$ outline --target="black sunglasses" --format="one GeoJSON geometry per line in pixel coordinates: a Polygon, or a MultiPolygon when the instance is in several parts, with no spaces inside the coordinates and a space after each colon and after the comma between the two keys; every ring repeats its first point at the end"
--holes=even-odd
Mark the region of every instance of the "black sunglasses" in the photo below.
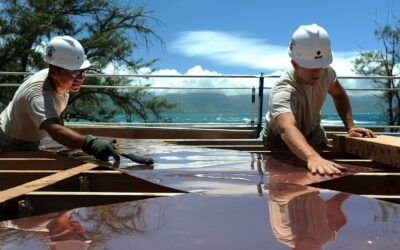
{"type": "Polygon", "coordinates": [[[59,69],[66,71],[71,77],[75,78],[79,76],[80,75],[82,75],[84,77],[86,73],[86,70],[88,69],[74,70],[69,70],[61,67],[55,66],[59,69]]]}
{"type": "Polygon", "coordinates": [[[74,78],[79,76],[80,75],[84,77],[86,73],[86,71],[85,73],[86,69],[80,70],[70,70],[64,69],[70,76],[74,78]]]}

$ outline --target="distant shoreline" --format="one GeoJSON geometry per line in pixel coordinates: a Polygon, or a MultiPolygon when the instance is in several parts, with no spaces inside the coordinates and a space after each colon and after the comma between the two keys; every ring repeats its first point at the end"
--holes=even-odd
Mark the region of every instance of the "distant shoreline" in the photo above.
{"type": "MultiPolygon", "coordinates": [[[[166,113],[162,116],[167,119],[167,122],[174,123],[204,123],[208,124],[219,123],[226,123],[224,124],[235,123],[250,124],[251,120],[250,113],[166,113]]],[[[381,113],[354,113],[353,118],[356,124],[361,125],[386,125],[386,115],[381,113]]],[[[327,113],[321,115],[321,123],[324,125],[342,125],[342,121],[337,113],[327,113]]],[[[127,122],[124,115],[116,116],[113,122],[127,122]]],[[[133,120],[129,122],[144,122],[139,120],[133,120]]],[[[257,122],[257,115],[254,116],[254,121],[257,122]]],[[[263,122],[264,120],[264,114],[263,116],[263,122]]]]}

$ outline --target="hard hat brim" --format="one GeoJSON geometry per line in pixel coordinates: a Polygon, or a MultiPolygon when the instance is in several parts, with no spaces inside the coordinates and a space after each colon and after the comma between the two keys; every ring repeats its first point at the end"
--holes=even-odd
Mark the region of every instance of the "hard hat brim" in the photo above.
{"type": "Polygon", "coordinates": [[[80,70],[89,68],[91,66],[91,62],[90,64],[89,60],[85,59],[85,61],[79,66],[75,65],[77,64],[65,65],[66,64],[62,65],[56,65],[55,63],[55,65],[68,70],[80,70]]]}
{"type": "Polygon", "coordinates": [[[90,67],[91,66],[91,62],[90,64],[89,60],[86,59],[79,69],[86,69],[90,67]]]}
{"type": "Polygon", "coordinates": [[[306,60],[298,58],[297,58],[292,54],[290,54],[291,58],[298,64],[302,67],[305,68],[323,68],[328,66],[332,63],[333,59],[332,55],[327,56],[321,59],[313,60],[306,60]]]}

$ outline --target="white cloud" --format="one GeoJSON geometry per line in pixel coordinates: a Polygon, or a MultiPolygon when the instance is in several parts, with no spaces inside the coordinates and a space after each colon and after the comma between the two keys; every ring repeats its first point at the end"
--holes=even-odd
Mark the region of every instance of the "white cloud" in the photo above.
{"type": "Polygon", "coordinates": [[[289,67],[289,61],[287,55],[287,46],[271,45],[263,40],[239,33],[232,33],[213,31],[189,31],[180,33],[176,41],[171,44],[171,49],[188,57],[198,57],[208,59],[223,65],[240,66],[252,69],[262,69],[277,70],[289,67]]]}
{"type": "MultiPolygon", "coordinates": [[[[290,59],[287,53],[287,45],[273,45],[264,40],[240,33],[232,33],[213,31],[190,31],[180,33],[177,39],[170,47],[176,52],[192,58],[203,58],[223,65],[240,67],[267,72],[271,75],[282,75],[290,65],[290,59]]],[[[237,94],[250,93],[253,86],[257,89],[259,80],[257,78],[205,78],[195,77],[191,78],[183,77],[172,77],[173,76],[223,76],[223,73],[204,68],[200,65],[196,65],[185,72],[180,72],[175,69],[163,69],[151,72],[149,68],[144,68],[139,70],[138,74],[149,74],[166,76],[171,75],[171,77],[157,77],[145,79],[143,78],[132,78],[132,84],[141,86],[148,83],[151,87],[163,88],[156,90],[149,90],[157,94],[200,92],[219,92],[231,95],[237,94]],[[199,88],[244,88],[242,89],[222,89],[212,90],[199,88]]],[[[336,71],[339,76],[355,76],[353,69],[353,62],[358,53],[352,52],[335,52],[332,66],[336,71]]],[[[367,88],[372,87],[368,81],[351,79],[340,79],[345,88],[367,88]]],[[[270,87],[276,82],[276,78],[265,78],[264,87],[270,87]]],[[[107,71],[115,73],[115,69],[111,64],[107,71]]],[[[129,73],[123,70],[119,73],[124,74],[129,73]]],[[[355,91],[350,94],[357,94],[362,92],[355,91]]]]}
{"type": "MultiPolygon", "coordinates": [[[[259,70],[266,72],[271,72],[270,75],[281,75],[290,65],[290,59],[287,53],[287,45],[279,45],[271,44],[264,40],[241,33],[234,33],[214,31],[186,31],[178,34],[177,40],[173,42],[171,47],[176,53],[180,53],[188,57],[201,58],[223,65],[240,67],[259,70]]],[[[353,62],[358,53],[355,51],[349,51],[345,52],[339,51],[334,53],[334,59],[332,66],[336,71],[338,76],[357,76],[353,70],[353,62]]],[[[372,87],[371,83],[364,80],[350,79],[342,79],[341,81],[345,88],[367,88],[372,87]]],[[[275,80],[266,80],[265,86],[271,86],[275,80]]]]}
{"type": "MultiPolygon", "coordinates": [[[[132,84],[140,86],[148,84],[152,87],[161,88],[159,89],[150,89],[150,91],[156,94],[188,93],[203,92],[217,92],[229,95],[247,94],[251,95],[251,88],[255,87],[257,91],[259,83],[259,78],[236,78],[222,77],[224,74],[206,69],[199,65],[197,65],[182,73],[174,69],[163,69],[150,73],[154,76],[161,75],[164,77],[157,77],[137,80],[137,78],[133,79],[132,84]],[[191,78],[190,76],[220,76],[223,78],[216,78],[208,77],[203,78],[195,77],[191,78]],[[184,76],[182,77],[175,77],[177,76],[184,76]]],[[[347,79],[341,79],[340,81],[345,88],[372,88],[372,85],[365,80],[347,79]]],[[[336,67],[338,75],[343,76],[351,76],[355,74],[346,66],[351,63],[344,61],[340,63],[336,61],[336,63],[341,67],[336,67]]],[[[269,89],[275,83],[277,78],[268,78],[268,75],[264,80],[264,87],[269,89]]],[[[351,91],[350,95],[369,94],[377,94],[372,92],[351,91]]],[[[286,71],[283,70],[272,72],[270,75],[279,76],[286,71]]],[[[145,69],[138,73],[146,74],[150,71],[145,69]]],[[[268,93],[268,89],[264,90],[268,93]]]]}
{"type": "Polygon", "coordinates": [[[228,95],[243,94],[251,93],[251,89],[253,86],[258,87],[258,78],[226,78],[224,77],[220,78],[194,77],[197,76],[222,76],[222,74],[217,72],[202,68],[202,66],[197,65],[182,73],[172,69],[165,69],[156,71],[151,73],[153,75],[162,75],[166,77],[157,77],[146,79],[141,79],[140,84],[149,84],[153,87],[162,88],[158,90],[150,90],[153,92],[158,94],[179,93],[210,92],[217,92],[224,93],[228,95]],[[239,89],[226,89],[228,88],[241,88],[239,89]],[[174,77],[176,76],[185,76],[183,77],[174,77]],[[193,77],[184,77],[186,76],[195,76],[193,77]],[[226,88],[224,89],[215,89],[217,88],[226,88]],[[171,74],[171,78],[167,76],[171,74]]]}
{"type": "MultiPolygon", "coordinates": [[[[284,72],[290,65],[290,59],[287,53],[287,45],[279,45],[269,44],[268,42],[258,38],[254,38],[244,34],[213,31],[190,31],[179,33],[177,40],[170,45],[174,51],[189,57],[197,57],[204,58],[217,63],[232,66],[238,66],[251,69],[255,69],[268,72],[275,72],[273,74],[284,72]]],[[[339,75],[354,76],[355,74],[352,70],[352,62],[359,53],[351,51],[349,52],[335,52],[333,66],[339,75]]]]}
{"type": "MultiPolygon", "coordinates": [[[[338,76],[342,76],[343,77],[347,76],[351,77],[359,75],[354,72],[353,63],[359,52],[339,52],[334,54],[334,59],[332,65],[336,72],[338,76]]],[[[371,80],[363,79],[339,79],[344,88],[351,89],[357,89],[374,88],[374,84],[371,80]]],[[[363,92],[365,91],[347,91],[351,95],[376,95],[381,93],[374,91],[363,92]]]]}

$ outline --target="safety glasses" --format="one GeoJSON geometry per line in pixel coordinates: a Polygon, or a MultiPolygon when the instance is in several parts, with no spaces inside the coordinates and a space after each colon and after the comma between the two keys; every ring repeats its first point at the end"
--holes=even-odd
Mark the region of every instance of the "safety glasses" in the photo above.
{"type": "Polygon", "coordinates": [[[80,70],[72,70],[62,69],[65,71],[72,77],[75,78],[79,76],[80,74],[83,78],[84,77],[86,72],[85,73],[86,69],[80,70]]]}

